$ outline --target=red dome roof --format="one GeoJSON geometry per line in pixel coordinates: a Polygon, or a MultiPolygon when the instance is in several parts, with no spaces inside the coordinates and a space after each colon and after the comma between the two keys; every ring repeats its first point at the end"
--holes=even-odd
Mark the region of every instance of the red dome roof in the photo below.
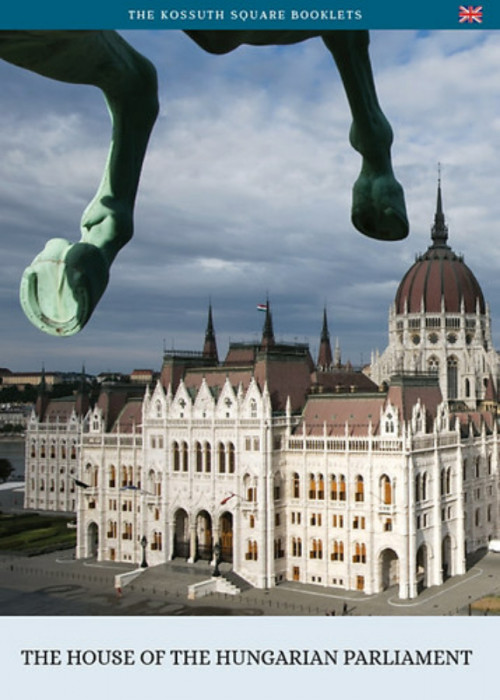
{"type": "Polygon", "coordinates": [[[460,313],[463,301],[465,313],[475,313],[478,303],[480,313],[485,314],[485,302],[479,283],[472,272],[463,261],[462,257],[456,255],[447,244],[448,231],[445,225],[441,201],[441,191],[439,186],[437,208],[432,234],[433,243],[424,255],[420,256],[404,276],[397,291],[395,300],[396,314],[419,313],[422,309],[427,313],[440,313],[444,299],[444,311],[448,313],[460,313]]]}

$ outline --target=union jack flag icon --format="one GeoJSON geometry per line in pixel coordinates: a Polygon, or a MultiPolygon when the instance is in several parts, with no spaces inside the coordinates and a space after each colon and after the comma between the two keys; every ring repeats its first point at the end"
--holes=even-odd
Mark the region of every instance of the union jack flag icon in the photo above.
{"type": "Polygon", "coordinates": [[[478,23],[482,23],[483,7],[481,6],[474,7],[472,6],[459,6],[459,23],[471,23],[475,22],[478,23]]]}

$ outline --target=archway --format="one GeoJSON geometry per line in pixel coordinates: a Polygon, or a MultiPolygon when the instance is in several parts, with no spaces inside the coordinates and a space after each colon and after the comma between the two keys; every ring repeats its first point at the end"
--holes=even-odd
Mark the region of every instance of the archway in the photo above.
{"type": "Polygon", "coordinates": [[[417,593],[428,587],[428,550],[427,545],[423,544],[417,549],[416,562],[417,593]]]}
{"type": "Polygon", "coordinates": [[[198,515],[196,521],[196,530],[197,558],[210,561],[212,558],[212,520],[210,514],[206,511],[201,511],[198,515]]]}
{"type": "Polygon", "coordinates": [[[99,536],[99,531],[97,523],[93,521],[89,523],[87,531],[87,556],[93,557],[97,557],[98,552],[99,536]]]}
{"type": "Polygon", "coordinates": [[[442,562],[443,582],[453,574],[452,567],[452,543],[450,535],[446,535],[442,543],[442,562]]]}
{"type": "Polygon", "coordinates": [[[173,557],[179,557],[187,559],[189,557],[190,553],[188,518],[187,512],[183,509],[178,509],[175,515],[174,549],[173,557]]]}
{"type": "Polygon", "coordinates": [[[384,549],[380,555],[380,563],[381,589],[385,590],[399,583],[399,561],[398,556],[394,550],[390,549],[384,549]]]}
{"type": "Polygon", "coordinates": [[[227,562],[232,563],[233,559],[233,517],[231,513],[225,511],[220,518],[220,531],[221,553],[221,560],[227,562]]]}

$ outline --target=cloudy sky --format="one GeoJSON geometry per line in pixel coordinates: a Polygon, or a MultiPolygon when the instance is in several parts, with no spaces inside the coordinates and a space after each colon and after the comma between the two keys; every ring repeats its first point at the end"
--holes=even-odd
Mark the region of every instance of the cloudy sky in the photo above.
{"type": "Polygon", "coordinates": [[[498,33],[477,31],[417,32],[372,32],[371,51],[379,98],[396,134],[392,157],[397,176],[405,188],[411,231],[404,243],[373,242],[355,231],[350,222],[350,190],[359,170],[360,157],[348,144],[350,114],[335,66],[320,39],[285,48],[242,48],[228,56],[209,56],[178,31],[125,32],[126,39],[155,63],[159,72],[161,111],[146,159],[137,203],[135,236],[115,261],[108,289],[90,323],[79,335],[64,339],[46,336],[26,321],[18,302],[19,282],[24,269],[52,236],[78,240],[80,215],[97,188],[109,141],[109,120],[101,95],[97,89],[53,82],[0,62],[0,222],[2,246],[0,286],[0,365],[15,370],[55,369],[78,370],[84,362],[89,372],[161,366],[162,348],[201,350],[210,298],[221,356],[230,340],[260,339],[263,317],[255,308],[270,295],[276,338],[309,342],[316,354],[324,304],[328,311],[332,339],[339,338],[343,359],[356,364],[369,361],[371,350],[386,346],[388,310],[404,272],[429,244],[436,199],[437,163],[442,162],[443,197],[451,244],[474,271],[491,306],[495,344],[500,347],[500,101],[500,43],[498,33]]]}

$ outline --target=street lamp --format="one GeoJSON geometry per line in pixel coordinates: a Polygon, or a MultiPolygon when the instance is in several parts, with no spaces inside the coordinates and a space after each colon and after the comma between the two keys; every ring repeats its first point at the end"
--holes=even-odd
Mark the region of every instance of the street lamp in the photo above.
{"type": "Polygon", "coordinates": [[[147,568],[148,566],[146,559],[146,555],[147,539],[145,535],[144,534],[140,541],[140,544],[142,548],[142,557],[141,568],[147,568]]]}
{"type": "Polygon", "coordinates": [[[213,574],[214,577],[217,577],[221,575],[220,573],[219,566],[221,554],[221,547],[218,541],[214,546],[214,560],[215,564],[213,574]]]}

